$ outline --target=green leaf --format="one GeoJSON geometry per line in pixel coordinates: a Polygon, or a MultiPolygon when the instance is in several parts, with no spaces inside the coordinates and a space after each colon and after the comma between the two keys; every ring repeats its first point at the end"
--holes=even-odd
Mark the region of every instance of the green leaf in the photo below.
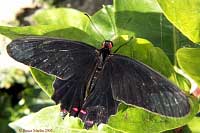
{"type": "Polygon", "coordinates": [[[57,105],[58,106],[53,106],[44,108],[38,112],[24,117],[16,121],[9,124],[9,126],[13,128],[17,133],[23,132],[23,130],[32,130],[34,132],[33,130],[45,130],[43,131],[44,133],[46,129],[47,130],[51,130],[48,132],[58,132],[60,133],[68,131],[86,131],[86,129],[83,129],[83,124],[80,119],[72,117],[66,116],[64,120],[63,121],[59,114],[60,107],[57,105]]]}
{"type": "Polygon", "coordinates": [[[87,43],[88,44],[98,47],[99,46],[99,42],[94,39],[94,38],[90,36],[85,32],[81,30],[74,27],[70,27],[68,28],[67,28],[56,30],[49,32],[45,33],[44,36],[54,37],[63,38],[70,40],[74,40],[87,43]]]}
{"type": "Polygon", "coordinates": [[[131,11],[146,12],[158,12],[158,13],[162,12],[162,11],[159,6],[157,2],[154,0],[139,0],[141,1],[137,0],[126,0],[126,2],[123,0],[114,0],[114,4],[116,9],[118,10],[116,11],[131,11]],[[127,8],[124,8],[125,7],[127,8]]]}
{"type": "Polygon", "coordinates": [[[199,127],[200,121],[200,117],[195,117],[188,123],[188,127],[192,133],[199,133],[200,131],[200,125],[199,127]]]}
{"type": "Polygon", "coordinates": [[[91,17],[92,22],[88,23],[88,25],[86,29],[86,32],[91,36],[97,40],[101,43],[105,40],[111,40],[114,36],[118,35],[117,34],[115,23],[114,20],[114,10],[112,6],[105,6],[100,10],[98,11],[92,16],[91,17]]]}
{"type": "Polygon", "coordinates": [[[0,34],[2,34],[12,39],[15,39],[20,37],[29,36],[40,35],[54,37],[64,38],[74,40],[80,41],[93,45],[97,44],[97,42],[94,38],[90,37],[87,33],[81,30],[74,27],[67,27],[60,25],[61,26],[55,25],[40,25],[36,26],[32,26],[18,27],[14,27],[0,26],[0,34]]]}
{"type": "Polygon", "coordinates": [[[199,56],[200,58],[200,48],[182,48],[178,50],[176,55],[177,57],[177,58],[179,65],[183,71],[189,75],[194,81],[196,81],[197,84],[200,85],[200,66],[199,68],[200,61],[199,56]]]}
{"type": "Polygon", "coordinates": [[[88,130],[84,129],[84,127],[82,121],[78,118],[77,118],[66,116],[64,120],[63,121],[59,114],[60,106],[58,105],[44,108],[38,112],[24,117],[16,121],[9,124],[9,126],[13,128],[16,132],[20,132],[23,130],[45,130],[49,129],[53,132],[58,132],[60,133],[68,131],[73,132],[95,132],[99,131],[103,132],[125,132],[123,131],[129,132],[138,131],[136,132],[144,133],[147,131],[155,132],[162,131],[165,129],[170,129],[184,124],[188,122],[196,113],[198,109],[197,109],[195,104],[198,104],[197,101],[191,98],[194,102],[191,102],[191,107],[192,109],[190,114],[185,117],[176,119],[153,114],[149,112],[142,109],[137,108],[129,107],[125,105],[121,104],[119,108],[119,112],[115,115],[111,116],[109,120],[108,125],[102,124],[97,128],[97,126],[95,126],[88,131],[88,130]]]}
{"type": "Polygon", "coordinates": [[[60,27],[56,25],[39,25],[37,26],[32,26],[18,27],[14,27],[0,26],[0,34],[4,35],[12,39],[15,39],[20,37],[35,35],[42,35],[48,32],[52,32],[53,31],[63,29],[67,27],[63,26],[60,26],[60,27]]]}
{"type": "Polygon", "coordinates": [[[31,74],[32,74],[34,79],[44,92],[50,97],[52,96],[54,89],[52,85],[53,81],[54,83],[55,77],[47,74],[39,70],[34,68],[30,68],[31,74]]]}
{"type": "Polygon", "coordinates": [[[186,36],[191,40],[196,43],[199,43],[200,41],[200,7],[200,1],[198,0],[161,0],[157,0],[159,3],[164,13],[171,23],[172,23],[186,36]]]}
{"type": "Polygon", "coordinates": [[[143,38],[148,40],[152,42],[154,45],[159,47],[164,50],[164,51],[168,56],[173,64],[175,64],[175,53],[177,49],[188,44],[190,44],[189,40],[176,30],[173,26],[165,17],[160,10],[158,4],[155,0],[115,0],[114,6],[115,12],[115,23],[118,31],[118,35],[122,35],[127,34],[131,36],[135,36],[137,38],[143,38]]]}
{"type": "Polygon", "coordinates": [[[131,132],[148,133],[146,132],[156,133],[171,129],[184,125],[190,121],[198,111],[198,103],[196,99],[192,98],[190,100],[191,106],[191,110],[190,114],[184,117],[180,118],[175,118],[158,115],[155,114],[140,108],[139,107],[135,108],[129,107],[122,105],[120,105],[124,107],[118,107],[121,108],[117,114],[110,117],[109,122],[108,120],[108,125],[112,127],[113,128],[121,130],[122,131],[131,132]]]}
{"type": "Polygon", "coordinates": [[[62,26],[69,27],[74,27],[78,28],[82,30],[84,30],[89,20],[85,14],[84,16],[84,13],[74,9],[68,8],[54,8],[52,9],[47,9],[41,10],[35,14],[34,13],[33,20],[34,20],[36,24],[43,25],[57,25],[58,27],[62,26]]]}
{"type": "MultiPolygon", "coordinates": [[[[43,10],[37,13],[33,16],[34,21],[35,19],[36,24],[40,24],[45,25],[43,24],[53,25],[57,25],[58,27],[62,26],[61,27],[65,26],[66,28],[70,26],[71,27],[75,27],[81,29],[81,30],[86,32],[92,38],[99,41],[98,44],[99,42],[98,46],[103,40],[104,42],[104,37],[109,40],[115,35],[114,28],[115,28],[113,20],[114,20],[113,15],[113,10],[112,6],[104,6],[103,8],[94,14],[91,18],[94,25],[89,21],[89,19],[84,13],[77,10],[68,8],[48,9],[43,10]],[[97,29],[94,28],[96,27],[97,29]],[[103,34],[103,38],[102,36],[103,34]]],[[[77,36],[81,37],[78,33],[77,36]]]]}
{"type": "Polygon", "coordinates": [[[14,129],[17,133],[25,132],[51,132],[60,133],[73,132],[71,133],[82,132],[84,133],[89,132],[115,132],[117,133],[121,131],[119,131],[110,127],[107,125],[101,124],[98,128],[96,125],[91,128],[88,130],[87,131],[84,127],[84,123],[77,117],[76,118],[72,116],[70,117],[67,115],[64,119],[64,120],[59,116],[60,106],[58,105],[56,106],[52,106],[44,108],[37,112],[30,115],[24,117],[9,124],[10,127],[14,129]]]}

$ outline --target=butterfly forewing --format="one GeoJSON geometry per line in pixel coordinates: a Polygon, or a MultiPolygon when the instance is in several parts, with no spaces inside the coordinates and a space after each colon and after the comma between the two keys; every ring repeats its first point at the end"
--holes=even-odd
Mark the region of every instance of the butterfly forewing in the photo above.
{"type": "Polygon", "coordinates": [[[44,37],[27,37],[23,38],[17,39],[10,43],[7,48],[8,54],[16,60],[27,65],[40,69],[49,74],[52,74],[57,76],[53,86],[55,90],[52,99],[57,103],[61,103],[61,109],[66,109],[71,115],[76,116],[79,111],[73,111],[73,108],[78,109],[82,106],[85,96],[86,86],[97,62],[98,56],[98,51],[93,47],[88,45],[81,42],[72,41],[60,39],[44,37]]]}
{"type": "Polygon", "coordinates": [[[160,114],[162,115],[174,117],[180,117],[184,116],[188,113],[190,109],[189,100],[178,87],[172,84],[172,83],[162,76],[145,65],[139,62],[123,56],[117,55],[111,55],[107,61],[106,66],[111,66],[109,70],[106,70],[111,72],[110,76],[113,95],[114,99],[119,101],[123,101],[130,105],[135,105],[160,114]]]}
{"type": "Polygon", "coordinates": [[[72,41],[68,40],[54,38],[42,37],[23,37],[25,38],[20,38],[15,40],[10,43],[7,47],[8,54],[16,60],[27,65],[31,66],[44,71],[45,72],[49,74],[53,74],[62,79],[67,79],[70,75],[75,73],[78,72],[84,72],[91,68],[91,67],[96,61],[98,52],[97,51],[94,47],[88,45],[81,42],[72,41]]]}

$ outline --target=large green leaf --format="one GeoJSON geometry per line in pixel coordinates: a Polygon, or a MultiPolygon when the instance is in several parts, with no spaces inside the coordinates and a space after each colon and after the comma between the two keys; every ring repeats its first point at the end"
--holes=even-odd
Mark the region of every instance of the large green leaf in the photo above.
{"type": "Polygon", "coordinates": [[[117,27],[118,31],[118,34],[122,34],[120,35],[127,34],[133,36],[137,38],[142,38],[146,39],[150,41],[155,45],[163,49],[173,63],[175,63],[175,53],[178,48],[190,43],[188,39],[184,37],[181,33],[176,30],[173,26],[165,17],[159,7],[157,2],[154,0],[116,0],[114,1],[115,17],[115,23],[117,27]]]}
{"type": "Polygon", "coordinates": [[[34,20],[36,24],[45,25],[57,25],[59,27],[63,26],[68,27],[74,27],[78,28],[82,30],[84,30],[89,20],[85,14],[84,16],[84,13],[74,9],[68,8],[54,8],[52,9],[47,9],[41,10],[35,14],[34,13],[33,20],[34,20]]]}
{"type": "Polygon", "coordinates": [[[14,27],[0,26],[0,33],[12,39],[14,39],[25,36],[36,35],[42,35],[48,32],[52,32],[53,31],[63,29],[67,27],[63,26],[60,26],[60,27],[56,25],[40,25],[36,26],[32,26],[18,27],[14,27]]]}
{"type": "Polygon", "coordinates": [[[10,127],[14,129],[17,133],[26,132],[47,132],[64,133],[68,132],[73,133],[81,132],[82,133],[91,132],[89,133],[102,132],[106,132],[110,133],[115,132],[117,132],[115,133],[121,132],[116,129],[112,128],[109,126],[103,125],[103,124],[98,127],[96,125],[91,128],[88,130],[87,131],[84,127],[84,125],[80,119],[76,117],[70,117],[67,115],[64,119],[64,120],[60,117],[59,113],[60,107],[59,105],[55,106],[52,106],[44,108],[36,113],[34,113],[30,115],[24,117],[9,124],[10,127]]]}
{"type": "Polygon", "coordinates": [[[97,12],[92,16],[91,17],[92,22],[90,22],[89,18],[85,15],[84,14],[84,13],[74,9],[65,8],[52,9],[42,10],[39,12],[35,14],[34,13],[33,20],[37,23],[35,24],[40,24],[44,25],[45,24],[52,25],[56,25],[59,27],[63,27],[63,26],[67,27],[70,26],[75,27],[87,32],[88,34],[97,40],[98,40],[100,44],[103,40],[104,42],[104,37],[109,40],[115,35],[115,31],[114,31],[116,27],[114,26],[113,17],[113,10],[112,6],[104,6],[102,9],[97,12]]]}
{"type": "Polygon", "coordinates": [[[50,106],[52,107],[47,107],[43,109],[38,112],[24,117],[14,122],[9,124],[9,126],[13,128],[18,133],[20,133],[26,130],[28,130],[25,132],[32,130],[32,132],[36,132],[37,131],[35,130],[40,130],[44,132],[56,132],[63,133],[67,131],[71,132],[80,131],[85,131],[87,130],[83,129],[83,124],[80,119],[66,116],[66,117],[63,121],[62,119],[59,115],[59,106],[50,106]],[[33,131],[34,129],[35,131],[33,131]],[[48,131],[49,130],[51,131],[48,131]]]}
{"type": "Polygon", "coordinates": [[[200,117],[194,117],[188,124],[188,126],[189,130],[193,133],[200,133],[200,125],[199,127],[200,121],[200,117]]]}
{"type": "Polygon", "coordinates": [[[157,115],[153,114],[142,109],[136,108],[130,108],[124,105],[120,105],[119,110],[119,112],[115,115],[111,116],[110,121],[109,119],[108,125],[100,125],[97,129],[97,126],[95,126],[88,131],[88,130],[84,129],[84,128],[83,124],[79,118],[77,118],[66,116],[64,120],[63,121],[59,115],[59,105],[57,106],[46,107],[38,112],[22,118],[16,121],[9,124],[9,126],[13,128],[16,132],[21,132],[27,130],[48,130],[48,129],[54,132],[64,133],[65,132],[99,132],[97,131],[104,132],[135,132],[145,133],[148,131],[152,132],[152,133],[156,132],[165,131],[163,130],[174,128],[178,126],[183,125],[189,121],[194,115],[198,109],[196,107],[197,102],[191,102],[192,109],[190,114],[183,118],[176,119],[157,115]]]}
{"type": "Polygon", "coordinates": [[[86,29],[86,32],[93,37],[97,39],[101,43],[105,40],[110,40],[117,35],[117,31],[114,20],[114,10],[112,6],[105,6],[100,10],[98,11],[92,16],[91,17],[92,22],[88,23],[88,25],[86,29]]]}
{"type": "Polygon", "coordinates": [[[183,71],[189,75],[192,79],[196,81],[196,84],[197,82],[200,87],[200,66],[199,68],[200,62],[200,48],[182,48],[177,51],[177,58],[179,65],[183,71]]]}
{"type": "Polygon", "coordinates": [[[122,104],[121,103],[121,107],[119,107],[118,113],[115,115],[111,116],[107,124],[113,128],[121,130],[135,133],[148,133],[146,132],[156,133],[174,128],[179,127],[182,125],[184,125],[190,121],[198,111],[198,103],[196,99],[191,97],[190,101],[191,105],[191,109],[192,107],[190,114],[185,117],[181,118],[175,118],[162,116],[151,113],[142,109],[136,108],[129,108],[129,107],[122,104]]]}
{"type": "Polygon", "coordinates": [[[172,23],[185,35],[191,40],[196,43],[199,43],[200,41],[200,1],[198,0],[157,0],[165,14],[170,21],[172,23]]]}
{"type": "Polygon", "coordinates": [[[158,4],[155,0],[126,0],[126,2],[123,0],[114,0],[114,4],[116,9],[118,10],[116,11],[131,11],[146,12],[158,12],[158,13],[162,12],[158,4]],[[127,8],[124,8],[125,7],[127,8]]]}
{"type": "Polygon", "coordinates": [[[60,25],[61,26],[55,25],[39,25],[37,26],[32,26],[18,27],[14,27],[0,26],[0,33],[12,39],[15,39],[20,37],[29,36],[40,35],[54,37],[64,38],[74,40],[81,41],[92,45],[96,45],[97,43],[97,42],[94,38],[90,37],[87,33],[75,27],[64,26],[60,25]]]}

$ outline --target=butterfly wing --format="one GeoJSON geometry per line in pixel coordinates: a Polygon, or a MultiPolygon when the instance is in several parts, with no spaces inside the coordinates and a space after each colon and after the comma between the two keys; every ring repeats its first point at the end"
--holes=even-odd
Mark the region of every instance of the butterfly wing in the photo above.
{"type": "Polygon", "coordinates": [[[82,107],[82,111],[80,111],[79,116],[84,122],[85,123],[85,127],[88,128],[95,124],[106,123],[110,115],[115,114],[117,110],[118,106],[118,101],[114,100],[113,98],[111,86],[111,78],[110,80],[111,75],[109,65],[105,67],[104,67],[102,71],[99,74],[93,88],[90,90],[92,90],[86,99],[82,107]]]}
{"type": "Polygon", "coordinates": [[[71,115],[76,116],[78,112],[77,110],[82,106],[84,100],[85,92],[86,85],[94,68],[97,61],[98,56],[98,51],[93,47],[88,45],[81,42],[72,41],[61,39],[52,38],[44,37],[27,37],[23,38],[17,39],[10,43],[7,47],[8,54],[16,60],[27,65],[31,66],[44,71],[45,73],[56,75],[57,77],[53,85],[55,89],[52,99],[57,103],[61,103],[61,109],[66,109],[71,115]]]}
{"type": "Polygon", "coordinates": [[[88,45],[81,42],[72,41],[68,40],[54,38],[42,37],[23,37],[25,38],[20,38],[12,41],[7,47],[7,51],[10,56],[16,60],[27,65],[34,67],[43,71],[49,74],[51,74],[55,75],[59,78],[63,79],[67,79],[73,74],[77,72],[84,72],[91,68],[92,65],[97,62],[96,61],[98,52],[94,47],[88,45]]]}
{"type": "Polygon", "coordinates": [[[137,61],[124,56],[116,55],[111,55],[107,62],[104,66],[111,66],[109,70],[112,76],[110,76],[111,80],[111,86],[114,99],[125,102],[127,104],[131,105],[135,105],[154,112],[158,113],[162,115],[174,117],[180,117],[184,116],[189,113],[190,108],[189,101],[185,94],[179,90],[180,89],[165,78],[145,65],[137,61]]]}
{"type": "MultiPolygon", "coordinates": [[[[76,116],[77,116],[83,103],[84,103],[85,93],[86,89],[85,88],[85,83],[87,83],[86,79],[90,77],[85,77],[85,75],[83,74],[77,75],[79,74],[75,75],[74,75],[65,80],[63,80],[56,78],[53,85],[55,89],[53,96],[52,94],[52,99],[57,103],[61,103],[61,111],[64,110],[65,110],[71,114],[69,115],[76,116]]],[[[64,113],[63,115],[65,115],[64,113]]]]}

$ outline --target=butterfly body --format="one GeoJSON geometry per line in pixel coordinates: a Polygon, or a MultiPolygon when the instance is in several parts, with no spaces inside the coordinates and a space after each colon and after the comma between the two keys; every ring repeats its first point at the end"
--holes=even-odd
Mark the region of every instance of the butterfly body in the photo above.
{"type": "Polygon", "coordinates": [[[167,79],[144,64],[128,57],[116,54],[110,52],[113,45],[112,41],[106,41],[102,43],[102,48],[98,49],[82,42],[80,42],[62,39],[45,37],[24,37],[12,41],[7,47],[8,54],[17,61],[41,70],[49,74],[55,75],[56,79],[53,85],[55,90],[52,96],[52,98],[57,104],[60,103],[63,117],[68,113],[73,116],[77,116],[81,118],[85,124],[85,127],[88,128],[95,124],[106,123],[111,115],[117,113],[118,104],[121,102],[133,107],[140,107],[144,109],[164,116],[173,117],[182,117],[188,114],[190,110],[189,98],[175,85],[169,81],[167,79]]]}
{"type": "Polygon", "coordinates": [[[86,92],[88,92],[87,94],[87,96],[89,92],[92,91],[93,87],[94,89],[94,86],[96,83],[99,73],[101,72],[106,59],[107,58],[110,56],[111,52],[111,48],[113,47],[113,43],[110,41],[107,40],[103,42],[102,47],[102,48],[97,51],[98,55],[98,59],[95,67],[93,71],[94,71],[92,75],[91,73],[91,79],[89,81],[87,87],[88,85],[87,89],[88,88],[86,92]]]}

